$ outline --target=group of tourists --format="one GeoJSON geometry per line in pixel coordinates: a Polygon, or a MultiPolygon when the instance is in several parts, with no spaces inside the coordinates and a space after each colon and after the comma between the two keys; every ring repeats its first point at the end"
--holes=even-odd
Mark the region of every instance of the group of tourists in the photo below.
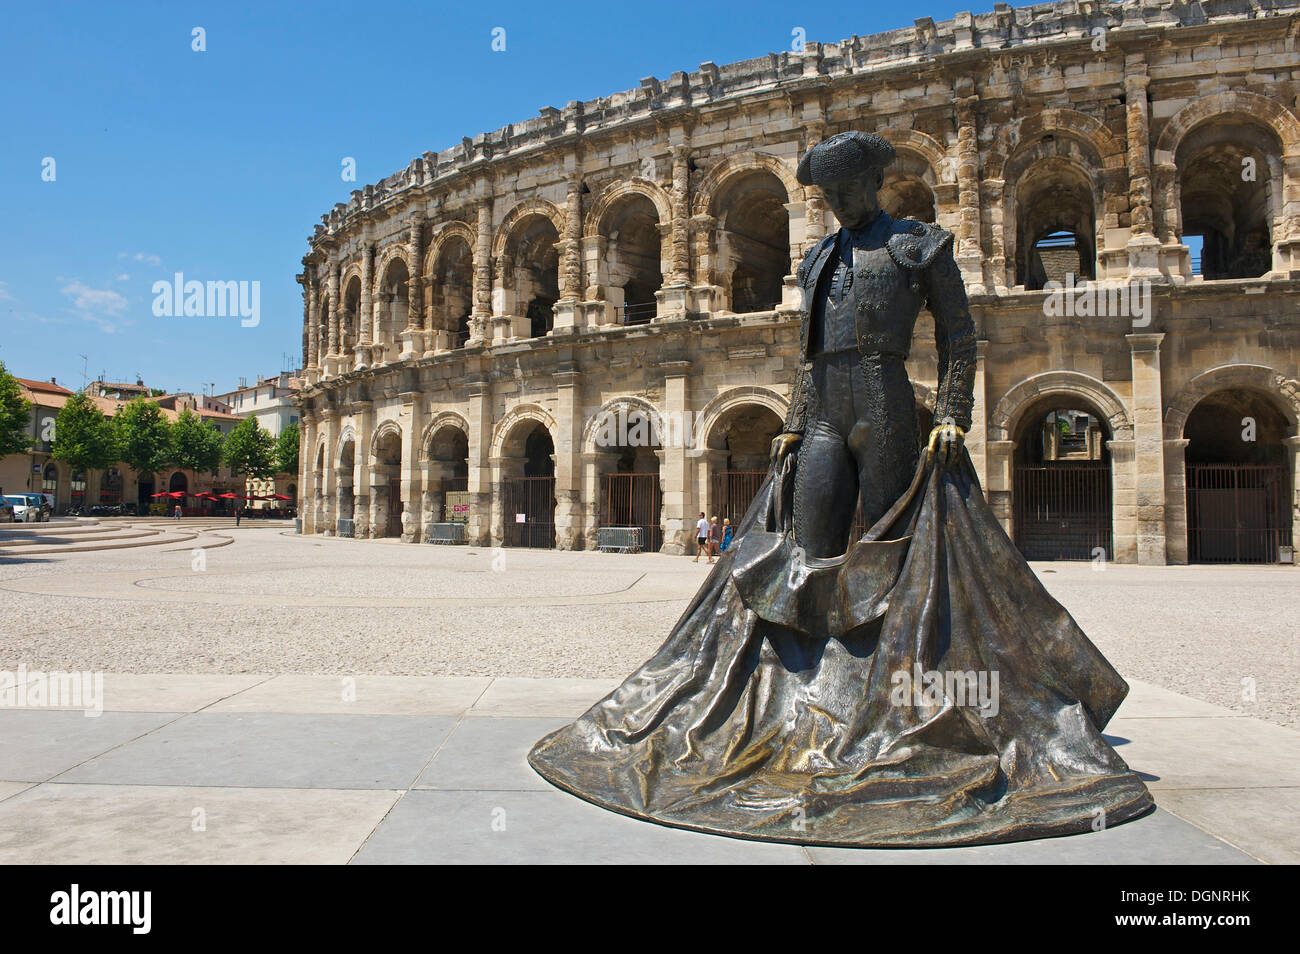
{"type": "Polygon", "coordinates": [[[698,562],[698,558],[702,551],[707,557],[707,563],[712,564],[716,556],[727,549],[731,541],[733,529],[728,518],[724,518],[719,525],[719,519],[716,515],[710,520],[706,520],[704,512],[700,512],[697,527],[697,551],[692,562],[698,562]]]}

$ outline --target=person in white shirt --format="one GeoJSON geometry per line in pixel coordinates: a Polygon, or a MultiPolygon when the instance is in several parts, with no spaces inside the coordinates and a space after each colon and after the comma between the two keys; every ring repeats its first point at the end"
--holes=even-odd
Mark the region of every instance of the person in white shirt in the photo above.
{"type": "Polygon", "coordinates": [[[704,512],[700,512],[697,524],[697,550],[693,562],[698,562],[698,558],[700,554],[705,548],[708,534],[709,526],[708,522],[705,518],[704,512]]]}

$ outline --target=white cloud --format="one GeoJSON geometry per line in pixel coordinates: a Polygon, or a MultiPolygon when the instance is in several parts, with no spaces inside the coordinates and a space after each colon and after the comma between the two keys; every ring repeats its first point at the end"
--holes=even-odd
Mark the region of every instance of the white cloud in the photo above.
{"type": "Polygon", "coordinates": [[[0,301],[7,300],[13,300],[13,296],[7,291],[7,282],[0,281],[0,301]]]}
{"type": "Polygon", "coordinates": [[[161,260],[159,256],[155,254],[139,252],[134,253],[124,252],[118,252],[118,259],[126,259],[147,264],[156,267],[161,266],[161,260]]]}
{"type": "Polygon", "coordinates": [[[121,282],[130,280],[130,275],[125,273],[117,275],[115,280],[121,282]]]}
{"type": "Polygon", "coordinates": [[[62,294],[71,299],[73,307],[83,319],[96,323],[104,333],[112,333],[118,330],[118,323],[111,319],[121,314],[129,304],[125,297],[110,289],[93,289],[76,279],[73,279],[61,289],[62,294]]]}

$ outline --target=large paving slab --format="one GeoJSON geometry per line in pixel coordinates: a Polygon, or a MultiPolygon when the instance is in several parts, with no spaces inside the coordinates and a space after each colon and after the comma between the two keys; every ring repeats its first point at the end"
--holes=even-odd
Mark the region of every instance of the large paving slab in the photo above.
{"type": "Polygon", "coordinates": [[[321,676],[286,674],[268,679],[245,691],[230,695],[209,708],[209,712],[275,712],[402,715],[459,715],[472,706],[493,681],[488,677],[411,676],[321,676]]]}
{"type": "MultiPolygon", "coordinates": [[[[251,674],[220,675],[103,673],[102,711],[129,712],[163,712],[180,713],[197,711],[266,681],[270,676],[251,674]]],[[[58,708],[81,711],[84,707],[16,706],[11,708],[58,708]]],[[[27,683],[38,676],[29,672],[27,683]]]]}
{"type": "Polygon", "coordinates": [[[536,742],[550,732],[568,723],[568,717],[536,718],[468,718],[460,723],[412,787],[446,790],[480,790],[547,791],[555,789],[528,765],[526,756],[536,742]]]}
{"type": "Polygon", "coordinates": [[[344,864],[396,801],[399,792],[387,790],[354,790],[78,785],[48,783],[0,802],[0,864],[344,864]]]}
{"type": "Polygon", "coordinates": [[[105,784],[361,789],[406,789],[414,781],[450,731],[455,721],[445,717],[239,713],[200,713],[186,716],[160,730],[61,775],[58,781],[105,784]]]}
{"type": "Polygon", "coordinates": [[[554,678],[548,679],[497,677],[468,714],[474,717],[561,717],[576,718],[620,684],[619,679],[554,678]]]}
{"type": "Polygon", "coordinates": [[[144,736],[151,731],[178,718],[179,713],[123,713],[105,712],[93,718],[77,710],[0,709],[0,780],[20,782],[40,782],[64,772],[83,762],[144,736]]]}
{"type": "Polygon", "coordinates": [[[809,864],[808,856],[799,846],[756,843],[665,828],[609,812],[555,789],[548,791],[408,791],[355,857],[355,863],[377,864],[473,863],[478,864],[661,864],[710,863],[809,864]]]}

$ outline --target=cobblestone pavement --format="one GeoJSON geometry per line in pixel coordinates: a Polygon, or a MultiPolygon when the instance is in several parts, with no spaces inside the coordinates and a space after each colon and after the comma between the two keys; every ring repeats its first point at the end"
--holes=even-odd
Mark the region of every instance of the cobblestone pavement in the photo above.
{"type": "MultiPolygon", "coordinates": [[[[470,676],[614,678],[630,672],[661,643],[710,568],[682,557],[401,545],[393,541],[357,541],[310,537],[248,523],[201,533],[192,541],[94,552],[0,555],[0,587],[5,623],[0,639],[0,668],[86,669],[138,673],[349,673],[470,676]]],[[[1300,618],[1295,609],[1300,567],[1151,567],[1055,563],[1034,565],[1041,578],[1123,675],[1291,728],[1300,720],[1300,618]]]]}

